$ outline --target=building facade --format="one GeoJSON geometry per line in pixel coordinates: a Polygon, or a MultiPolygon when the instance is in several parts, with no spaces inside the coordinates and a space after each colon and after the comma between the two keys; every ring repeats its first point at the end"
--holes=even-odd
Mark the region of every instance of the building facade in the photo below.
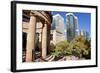
{"type": "Polygon", "coordinates": [[[90,40],[89,32],[85,31],[80,30],[82,31],[80,31],[80,36],[86,37],[85,38],[85,39],[90,40]]]}
{"type": "Polygon", "coordinates": [[[67,13],[66,16],[66,28],[67,36],[67,40],[70,41],[74,39],[78,34],[79,33],[78,26],[78,18],[72,13],[67,13]]]}
{"type": "Polygon", "coordinates": [[[64,18],[59,14],[57,14],[53,16],[53,20],[51,28],[51,32],[53,39],[52,37],[51,43],[55,44],[61,41],[64,41],[65,40],[64,29],[64,18]]]}

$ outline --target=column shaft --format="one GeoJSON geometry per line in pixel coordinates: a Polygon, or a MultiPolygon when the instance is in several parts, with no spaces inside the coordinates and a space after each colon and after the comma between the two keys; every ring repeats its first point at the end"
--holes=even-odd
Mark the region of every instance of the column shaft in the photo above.
{"type": "Polygon", "coordinates": [[[44,25],[42,33],[42,58],[46,59],[44,58],[46,58],[47,50],[47,24],[44,24],[44,25]]]}
{"type": "Polygon", "coordinates": [[[33,59],[34,61],[34,56],[35,52],[34,54],[35,48],[35,39],[36,25],[36,17],[35,16],[31,16],[30,19],[29,25],[28,26],[28,30],[27,39],[26,52],[26,62],[32,62],[33,59]]]}

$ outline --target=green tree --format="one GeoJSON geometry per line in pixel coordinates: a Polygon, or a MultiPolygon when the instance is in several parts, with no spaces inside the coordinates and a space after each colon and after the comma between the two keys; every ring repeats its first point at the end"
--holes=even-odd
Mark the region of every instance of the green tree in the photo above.
{"type": "Polygon", "coordinates": [[[54,50],[53,55],[55,55],[57,57],[61,57],[65,55],[65,51],[68,47],[69,43],[66,41],[62,41],[58,43],[57,43],[54,50]]]}
{"type": "Polygon", "coordinates": [[[84,38],[86,37],[80,36],[77,37],[70,42],[70,44],[72,44],[74,45],[70,48],[73,49],[72,52],[72,54],[81,58],[86,57],[84,58],[90,58],[90,42],[86,39],[84,38]],[[88,56],[89,57],[87,57],[87,56],[88,56]]]}
{"type": "Polygon", "coordinates": [[[50,43],[50,45],[49,52],[47,52],[51,55],[53,53],[56,46],[52,43],[50,43]]]}
{"type": "Polygon", "coordinates": [[[80,58],[84,58],[89,59],[91,58],[91,43],[90,45],[91,41],[86,39],[84,39],[86,38],[82,36],[79,36],[75,37],[72,41],[68,42],[66,41],[62,41],[56,44],[57,45],[51,44],[51,48],[50,46],[51,50],[51,54],[56,56],[57,57],[71,56],[72,55],[76,56],[80,58]]]}

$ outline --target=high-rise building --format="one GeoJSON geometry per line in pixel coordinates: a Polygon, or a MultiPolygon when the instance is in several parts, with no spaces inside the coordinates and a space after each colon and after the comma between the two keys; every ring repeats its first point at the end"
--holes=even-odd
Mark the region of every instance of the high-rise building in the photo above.
{"type": "Polygon", "coordinates": [[[78,19],[75,15],[75,19],[76,31],[75,29],[76,33],[76,36],[79,35],[78,23],[78,19]]]}
{"type": "Polygon", "coordinates": [[[72,13],[67,13],[66,16],[66,25],[67,37],[68,42],[69,41],[73,40],[73,38],[75,38],[78,34],[79,33],[78,26],[78,18],[72,13]]]}
{"type": "Polygon", "coordinates": [[[90,40],[89,32],[85,32],[85,36],[87,40],[90,40]]]}
{"type": "Polygon", "coordinates": [[[84,31],[81,30],[80,32],[80,36],[84,36],[84,34],[85,36],[84,31]]]}
{"type": "Polygon", "coordinates": [[[59,14],[57,14],[53,16],[53,20],[51,28],[51,32],[53,39],[50,41],[55,44],[61,41],[65,40],[64,27],[64,18],[59,14]]]}
{"type": "Polygon", "coordinates": [[[53,29],[59,30],[61,33],[64,33],[64,18],[59,14],[57,14],[53,16],[53,21],[51,27],[52,25],[53,29]]]}
{"type": "Polygon", "coordinates": [[[80,34],[82,36],[84,36],[88,41],[90,39],[89,32],[85,31],[82,31],[81,29],[80,34]]]}

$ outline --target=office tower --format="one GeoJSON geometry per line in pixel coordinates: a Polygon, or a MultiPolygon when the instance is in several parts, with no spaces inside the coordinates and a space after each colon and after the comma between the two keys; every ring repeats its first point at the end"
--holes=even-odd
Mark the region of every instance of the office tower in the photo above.
{"type": "Polygon", "coordinates": [[[67,36],[67,40],[70,41],[74,39],[78,34],[79,30],[78,32],[78,18],[72,13],[67,13],[66,16],[66,26],[67,36]]]}
{"type": "Polygon", "coordinates": [[[75,15],[75,19],[76,31],[76,36],[80,35],[79,34],[78,25],[78,19],[75,15]]]}
{"type": "Polygon", "coordinates": [[[64,18],[59,14],[57,14],[53,16],[53,20],[51,28],[51,32],[53,39],[50,41],[55,44],[61,41],[65,40],[64,29],[64,18]]]}
{"type": "Polygon", "coordinates": [[[82,36],[84,36],[88,41],[90,39],[89,32],[85,31],[82,31],[81,29],[80,34],[82,36]]]}
{"type": "Polygon", "coordinates": [[[85,36],[88,41],[90,39],[89,32],[85,32],[85,36]]]}

